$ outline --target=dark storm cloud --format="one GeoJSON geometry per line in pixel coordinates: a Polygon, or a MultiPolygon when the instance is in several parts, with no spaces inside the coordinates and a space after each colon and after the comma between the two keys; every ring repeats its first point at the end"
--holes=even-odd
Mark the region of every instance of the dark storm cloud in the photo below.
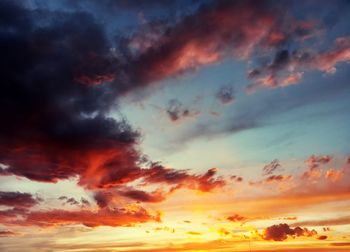
{"type": "Polygon", "coordinates": [[[149,221],[155,221],[159,222],[160,218],[158,214],[154,215],[150,213],[145,209],[141,207],[138,207],[132,210],[118,208],[120,209],[99,209],[98,211],[82,210],[69,211],[56,209],[44,211],[34,211],[25,215],[23,219],[17,220],[11,220],[7,222],[12,225],[27,226],[33,226],[48,227],[60,225],[75,224],[81,224],[88,227],[109,226],[113,227],[122,226],[128,226],[132,224],[148,222],[149,221]]]}
{"type": "Polygon", "coordinates": [[[28,193],[14,192],[10,192],[0,191],[0,205],[13,207],[20,208],[29,208],[35,205],[39,204],[40,200],[35,198],[30,194],[28,193]]]}
{"type": "Polygon", "coordinates": [[[78,12],[74,13],[30,11],[10,1],[1,1],[0,6],[1,15],[0,44],[1,57],[0,62],[1,79],[0,110],[4,123],[0,125],[0,162],[10,167],[1,170],[2,175],[14,174],[38,181],[51,182],[79,175],[81,184],[90,187],[100,186],[118,179],[114,173],[115,169],[135,169],[139,157],[135,147],[139,134],[124,121],[117,121],[105,115],[115,103],[115,99],[118,94],[118,86],[112,87],[108,83],[101,85],[105,81],[109,82],[115,78],[118,62],[110,53],[110,47],[103,29],[89,14],[78,12]],[[83,177],[95,175],[95,181],[83,177]],[[100,174],[93,174],[97,169],[100,174]]]}

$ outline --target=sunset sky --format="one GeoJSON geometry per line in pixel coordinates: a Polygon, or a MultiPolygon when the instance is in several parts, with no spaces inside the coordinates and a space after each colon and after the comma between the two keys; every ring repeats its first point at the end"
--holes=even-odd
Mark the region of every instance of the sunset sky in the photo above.
{"type": "Polygon", "coordinates": [[[72,251],[76,252],[111,251],[133,252],[220,251],[344,252],[350,250],[350,2],[345,0],[266,1],[163,0],[0,0],[0,116],[0,251],[11,252],[72,251]]]}

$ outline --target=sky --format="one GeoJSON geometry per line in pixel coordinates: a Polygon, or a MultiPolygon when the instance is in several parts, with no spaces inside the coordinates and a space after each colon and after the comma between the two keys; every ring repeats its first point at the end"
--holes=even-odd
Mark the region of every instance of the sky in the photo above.
{"type": "Polygon", "coordinates": [[[120,251],[124,252],[219,251],[350,252],[350,113],[350,2],[342,0],[323,1],[211,0],[1,0],[0,5],[0,74],[1,78],[0,111],[0,250],[5,252],[42,251],[120,251]]]}

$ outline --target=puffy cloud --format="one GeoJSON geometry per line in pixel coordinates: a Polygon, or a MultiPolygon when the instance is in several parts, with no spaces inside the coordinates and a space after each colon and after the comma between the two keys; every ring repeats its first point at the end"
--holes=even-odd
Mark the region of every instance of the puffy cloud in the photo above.
{"type": "Polygon", "coordinates": [[[8,192],[0,191],[0,205],[13,207],[18,208],[29,208],[39,204],[39,203],[41,199],[37,198],[34,198],[31,194],[27,193],[15,192],[8,192]]]}
{"type": "Polygon", "coordinates": [[[276,225],[273,225],[265,229],[262,236],[263,239],[266,240],[282,241],[287,239],[289,235],[291,237],[308,236],[314,236],[318,233],[314,230],[308,230],[307,228],[303,228],[299,227],[291,228],[288,224],[284,223],[276,225]]]}

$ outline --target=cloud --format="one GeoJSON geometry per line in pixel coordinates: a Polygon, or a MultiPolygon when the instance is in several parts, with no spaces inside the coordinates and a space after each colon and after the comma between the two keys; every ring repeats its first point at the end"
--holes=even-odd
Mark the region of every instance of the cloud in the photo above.
{"type": "Polygon", "coordinates": [[[292,175],[272,175],[268,177],[265,180],[267,183],[275,181],[283,181],[290,180],[292,177],[292,175]]]}
{"type": "Polygon", "coordinates": [[[237,214],[233,214],[235,215],[232,215],[228,217],[227,216],[227,220],[231,221],[232,222],[239,222],[247,220],[247,218],[239,215],[237,214]]]}
{"type": "Polygon", "coordinates": [[[272,161],[268,164],[263,167],[263,176],[272,175],[276,170],[280,170],[281,166],[278,160],[276,159],[272,161]]]}
{"type": "Polygon", "coordinates": [[[297,227],[293,228],[289,227],[289,225],[285,223],[281,223],[283,224],[273,225],[265,229],[262,236],[263,239],[266,240],[282,241],[287,239],[288,237],[289,236],[294,238],[295,237],[304,236],[308,236],[308,237],[317,235],[317,232],[314,230],[309,230],[306,228],[297,227]]]}
{"type": "Polygon", "coordinates": [[[189,231],[188,233],[187,231],[187,234],[192,235],[197,235],[195,236],[202,235],[202,233],[193,231],[189,231]]]}
{"type": "MultiPolygon", "coordinates": [[[[247,60],[257,49],[275,47],[288,41],[302,37],[313,29],[312,25],[300,22],[292,22],[295,29],[303,30],[303,34],[296,32],[289,33],[290,27],[281,26],[283,18],[284,6],[276,4],[272,6],[269,1],[224,1],[214,1],[199,8],[197,12],[184,17],[175,23],[165,24],[163,29],[157,32],[158,36],[152,37],[154,41],[149,41],[147,48],[143,48],[131,63],[128,76],[134,76],[133,81],[139,83],[148,83],[179,75],[186,72],[220,61],[226,57],[234,57],[247,60]]],[[[138,41],[142,43],[142,37],[147,41],[149,30],[136,35],[138,41]]]]}
{"type": "Polygon", "coordinates": [[[215,177],[217,170],[216,168],[212,168],[208,170],[205,174],[199,175],[193,175],[188,173],[184,170],[178,170],[167,168],[157,164],[150,169],[145,170],[145,174],[143,178],[144,182],[149,183],[159,183],[174,186],[171,190],[176,190],[180,188],[185,188],[202,191],[203,192],[209,192],[217,188],[221,188],[226,185],[226,181],[220,177],[215,177]]]}
{"type": "Polygon", "coordinates": [[[158,190],[159,191],[149,192],[151,193],[140,190],[130,189],[129,190],[125,190],[118,193],[121,195],[138,201],[144,202],[155,203],[160,202],[165,200],[166,196],[165,194],[158,190]]]}
{"type": "Polygon", "coordinates": [[[29,213],[29,210],[26,208],[9,208],[11,209],[1,210],[0,211],[0,219],[1,223],[5,224],[22,217],[29,213]]]}
{"type": "Polygon", "coordinates": [[[166,110],[166,112],[170,120],[174,122],[179,121],[186,118],[190,117],[194,117],[200,114],[199,113],[198,111],[191,110],[187,108],[184,107],[183,104],[176,99],[173,99],[169,101],[168,107],[166,110]]]}
{"type": "Polygon", "coordinates": [[[96,211],[84,210],[75,211],[57,210],[57,209],[46,211],[36,211],[28,213],[23,219],[10,222],[10,224],[24,226],[35,226],[46,227],[64,225],[82,224],[88,227],[109,226],[113,227],[122,226],[128,226],[133,224],[146,222],[149,221],[160,221],[160,218],[158,214],[154,215],[150,214],[148,211],[141,207],[135,207],[132,209],[127,209],[123,208],[117,209],[109,209],[107,208],[96,211]]]}
{"type": "Polygon", "coordinates": [[[329,237],[325,235],[322,235],[317,238],[319,240],[325,240],[329,237]]]}
{"type": "MultiPolygon", "coordinates": [[[[219,61],[226,55],[234,55],[241,58],[247,58],[258,46],[270,46],[266,39],[272,36],[274,40],[285,35],[275,35],[279,24],[276,9],[282,8],[281,4],[272,8],[267,1],[260,1],[258,5],[253,1],[232,2],[220,1],[203,6],[192,14],[181,18],[175,23],[164,24],[164,30],[148,49],[129,55],[119,55],[121,44],[113,44],[108,38],[103,25],[96,20],[92,14],[81,12],[46,11],[44,15],[39,11],[24,8],[11,1],[2,1],[1,8],[4,12],[1,36],[1,56],[0,66],[3,85],[0,97],[0,111],[6,121],[0,128],[0,163],[9,166],[5,169],[1,167],[0,174],[21,176],[36,181],[53,183],[63,179],[78,177],[79,185],[89,189],[114,187],[135,180],[140,173],[140,164],[141,154],[138,147],[141,135],[124,120],[117,120],[107,116],[111,109],[116,107],[119,97],[129,91],[149,85],[155,81],[170,77],[219,61]],[[22,17],[17,19],[12,16],[22,17]]],[[[254,118],[226,126],[224,131],[237,132],[256,127],[257,123],[254,118]]],[[[190,110],[174,108],[169,114],[173,120],[192,115],[190,110]]],[[[212,130],[205,127],[196,134],[212,130]]],[[[303,25],[304,30],[309,30],[308,26],[303,25]]],[[[339,46],[345,43],[340,41],[339,46]]]]}
{"type": "Polygon", "coordinates": [[[159,164],[155,163],[148,169],[140,170],[137,178],[140,179],[138,185],[130,186],[120,185],[115,188],[109,188],[98,191],[94,194],[94,198],[97,204],[100,208],[104,208],[118,201],[121,196],[140,202],[157,203],[166,200],[168,196],[177,190],[182,189],[187,189],[205,192],[211,192],[217,189],[219,189],[225,186],[227,182],[224,178],[216,176],[217,170],[216,168],[209,169],[205,174],[191,174],[186,170],[178,170],[165,167],[159,164]],[[152,188],[157,188],[150,191],[145,191],[146,186],[150,186],[152,188]]]}
{"type": "Polygon", "coordinates": [[[174,0],[176,1],[170,0],[159,1],[153,0],[144,1],[136,0],[117,0],[119,1],[109,0],[100,1],[98,0],[88,0],[80,1],[82,0],[71,1],[67,0],[62,2],[70,7],[77,9],[84,9],[89,10],[90,7],[96,10],[100,11],[104,14],[114,15],[120,11],[131,10],[137,12],[150,10],[160,8],[163,10],[167,8],[173,9],[177,4],[180,4],[184,1],[178,0],[174,0]]]}
{"type": "Polygon", "coordinates": [[[243,177],[235,175],[233,175],[229,178],[232,180],[236,182],[242,182],[243,181],[243,177]]]}
{"type": "Polygon", "coordinates": [[[0,125],[0,162],[8,166],[6,169],[1,168],[1,175],[15,175],[42,182],[52,182],[73,177],[79,177],[79,184],[88,188],[102,187],[117,184],[138,167],[139,154],[136,148],[140,135],[124,120],[118,121],[107,116],[107,112],[115,105],[121,88],[104,82],[110,79],[102,76],[117,75],[117,60],[110,52],[110,46],[103,28],[90,14],[79,12],[44,12],[30,10],[15,4],[13,1],[1,1],[0,7],[4,14],[2,20],[0,69],[3,83],[0,95],[0,112],[6,122],[0,125]]]}
{"type": "Polygon", "coordinates": [[[333,182],[336,182],[342,179],[345,174],[345,171],[343,170],[337,170],[330,168],[332,169],[327,170],[325,176],[325,178],[333,182]]]}
{"type": "Polygon", "coordinates": [[[299,83],[301,80],[304,72],[308,70],[317,70],[329,74],[334,74],[336,71],[336,66],[341,63],[350,61],[350,37],[340,37],[335,40],[334,47],[326,51],[316,52],[310,50],[302,49],[291,51],[284,49],[277,52],[272,62],[266,64],[260,67],[251,69],[248,73],[248,78],[252,80],[254,84],[250,84],[247,88],[247,92],[251,92],[258,87],[266,87],[270,88],[283,87],[299,83]]]}
{"type": "Polygon", "coordinates": [[[220,90],[216,93],[216,97],[222,104],[226,105],[230,104],[234,101],[235,97],[234,96],[234,90],[232,86],[224,86],[219,89],[220,90]]]}
{"type": "Polygon", "coordinates": [[[273,183],[280,183],[282,186],[284,182],[286,182],[290,181],[293,177],[292,175],[271,175],[261,180],[255,181],[250,181],[249,184],[253,186],[256,185],[267,185],[273,183]]]}
{"type": "Polygon", "coordinates": [[[342,225],[346,225],[350,224],[350,216],[343,216],[337,218],[322,220],[310,220],[293,223],[292,226],[298,226],[302,225],[313,226],[327,226],[342,225]]]}
{"type": "Polygon", "coordinates": [[[81,196],[81,200],[79,201],[72,197],[62,196],[61,195],[58,199],[62,201],[63,201],[63,205],[68,204],[72,206],[76,206],[87,207],[91,205],[89,201],[86,199],[82,197],[81,196]]]}
{"type": "Polygon", "coordinates": [[[330,155],[321,155],[317,156],[315,155],[311,155],[306,161],[305,159],[305,164],[307,164],[310,169],[316,168],[323,164],[326,164],[330,162],[332,158],[330,155]]]}
{"type": "Polygon", "coordinates": [[[27,193],[15,192],[8,192],[0,191],[0,205],[13,207],[20,208],[30,208],[40,203],[40,199],[36,198],[34,198],[31,194],[27,193]]]}
{"type": "Polygon", "coordinates": [[[8,237],[15,236],[18,234],[14,232],[9,230],[0,230],[0,237],[8,237]]]}
{"type": "MultiPolygon", "coordinates": [[[[315,155],[311,155],[306,161],[305,159],[305,164],[307,164],[308,168],[308,170],[303,173],[302,178],[307,179],[317,179],[321,177],[323,172],[322,168],[321,170],[319,166],[324,165],[330,162],[332,158],[331,156],[327,155],[321,155],[317,156],[315,155]]],[[[334,175],[335,175],[333,171],[333,174],[329,174],[330,178],[334,175]]]]}
{"type": "Polygon", "coordinates": [[[331,246],[341,246],[339,247],[344,246],[350,246],[350,242],[338,242],[334,243],[330,243],[331,246]]]}

